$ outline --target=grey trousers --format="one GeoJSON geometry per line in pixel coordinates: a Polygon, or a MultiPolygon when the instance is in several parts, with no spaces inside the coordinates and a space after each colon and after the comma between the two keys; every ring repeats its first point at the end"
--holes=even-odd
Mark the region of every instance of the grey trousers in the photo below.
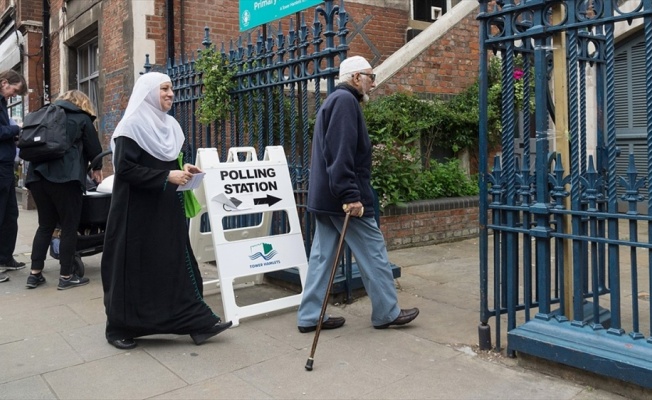
{"type": "MultiPolygon", "coordinates": [[[[345,237],[345,241],[352,251],[360,271],[363,284],[371,301],[372,309],[371,322],[375,327],[395,320],[400,312],[391,269],[383,236],[373,217],[363,218],[351,217],[345,237]]],[[[316,214],[316,227],[311,250],[307,275],[297,319],[298,326],[315,326],[318,320],[335,256],[340,233],[344,222],[344,217],[340,217],[316,214]]]]}

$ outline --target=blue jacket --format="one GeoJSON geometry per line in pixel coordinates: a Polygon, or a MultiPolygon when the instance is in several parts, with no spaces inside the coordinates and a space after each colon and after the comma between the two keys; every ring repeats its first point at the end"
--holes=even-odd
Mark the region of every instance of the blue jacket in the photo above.
{"type": "Polygon", "coordinates": [[[372,148],[360,103],[362,96],[355,88],[347,84],[340,84],[326,99],[317,114],[312,143],[312,150],[308,196],[308,208],[309,212],[343,216],[342,205],[360,201],[365,208],[364,217],[374,217],[374,203],[373,191],[370,180],[371,176],[372,148]]]}
{"type": "Polygon", "coordinates": [[[16,139],[19,134],[20,130],[19,126],[15,125],[10,125],[7,107],[7,102],[4,97],[0,96],[0,164],[13,166],[16,155],[16,139]]]}

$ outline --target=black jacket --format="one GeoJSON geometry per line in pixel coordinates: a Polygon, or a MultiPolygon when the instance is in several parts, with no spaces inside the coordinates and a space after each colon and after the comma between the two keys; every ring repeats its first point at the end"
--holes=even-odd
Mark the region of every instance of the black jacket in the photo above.
{"type": "Polygon", "coordinates": [[[13,166],[16,155],[16,139],[20,131],[19,125],[10,125],[7,107],[7,102],[4,97],[0,96],[0,164],[9,164],[13,166]]]}
{"type": "MultiPolygon", "coordinates": [[[[96,130],[93,124],[94,117],[85,112],[75,105],[67,101],[58,100],[54,104],[61,106],[65,110],[67,118],[67,133],[76,139],[73,146],[60,158],[39,163],[31,162],[29,166],[25,184],[29,189],[29,184],[42,179],[57,183],[61,183],[73,181],[78,181],[85,192],[87,169],[91,160],[102,152],[102,147],[96,130]]],[[[101,169],[100,163],[95,169],[101,169]]]]}
{"type": "Polygon", "coordinates": [[[343,216],[342,205],[360,201],[365,208],[364,217],[374,217],[374,202],[373,191],[370,180],[371,176],[372,148],[360,103],[361,95],[355,88],[347,84],[341,84],[329,95],[317,114],[313,137],[308,197],[308,210],[312,212],[343,216]]]}

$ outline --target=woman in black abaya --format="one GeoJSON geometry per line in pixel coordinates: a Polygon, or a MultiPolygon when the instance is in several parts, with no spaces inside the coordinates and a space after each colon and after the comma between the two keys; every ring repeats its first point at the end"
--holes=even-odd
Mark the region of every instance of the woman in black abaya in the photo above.
{"type": "Polygon", "coordinates": [[[177,121],[167,113],[171,108],[174,95],[170,78],[162,73],[151,72],[141,76],[136,82],[124,116],[116,128],[111,140],[115,176],[113,186],[111,206],[107,223],[101,268],[107,318],[106,337],[109,343],[120,349],[131,349],[137,345],[134,338],[155,334],[189,334],[197,345],[230,327],[232,323],[222,321],[203,300],[202,279],[189,241],[182,192],[176,191],[177,187],[186,183],[194,173],[202,172],[196,167],[187,163],[180,171],[177,159],[184,141],[184,135],[177,121]]]}

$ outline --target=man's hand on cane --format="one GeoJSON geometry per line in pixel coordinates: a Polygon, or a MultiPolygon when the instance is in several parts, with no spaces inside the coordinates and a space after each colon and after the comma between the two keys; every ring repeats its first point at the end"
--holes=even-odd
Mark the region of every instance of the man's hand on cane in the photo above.
{"type": "Polygon", "coordinates": [[[349,212],[351,216],[358,217],[362,217],[364,213],[364,208],[361,202],[360,201],[352,203],[344,204],[343,207],[344,213],[349,212]]]}

